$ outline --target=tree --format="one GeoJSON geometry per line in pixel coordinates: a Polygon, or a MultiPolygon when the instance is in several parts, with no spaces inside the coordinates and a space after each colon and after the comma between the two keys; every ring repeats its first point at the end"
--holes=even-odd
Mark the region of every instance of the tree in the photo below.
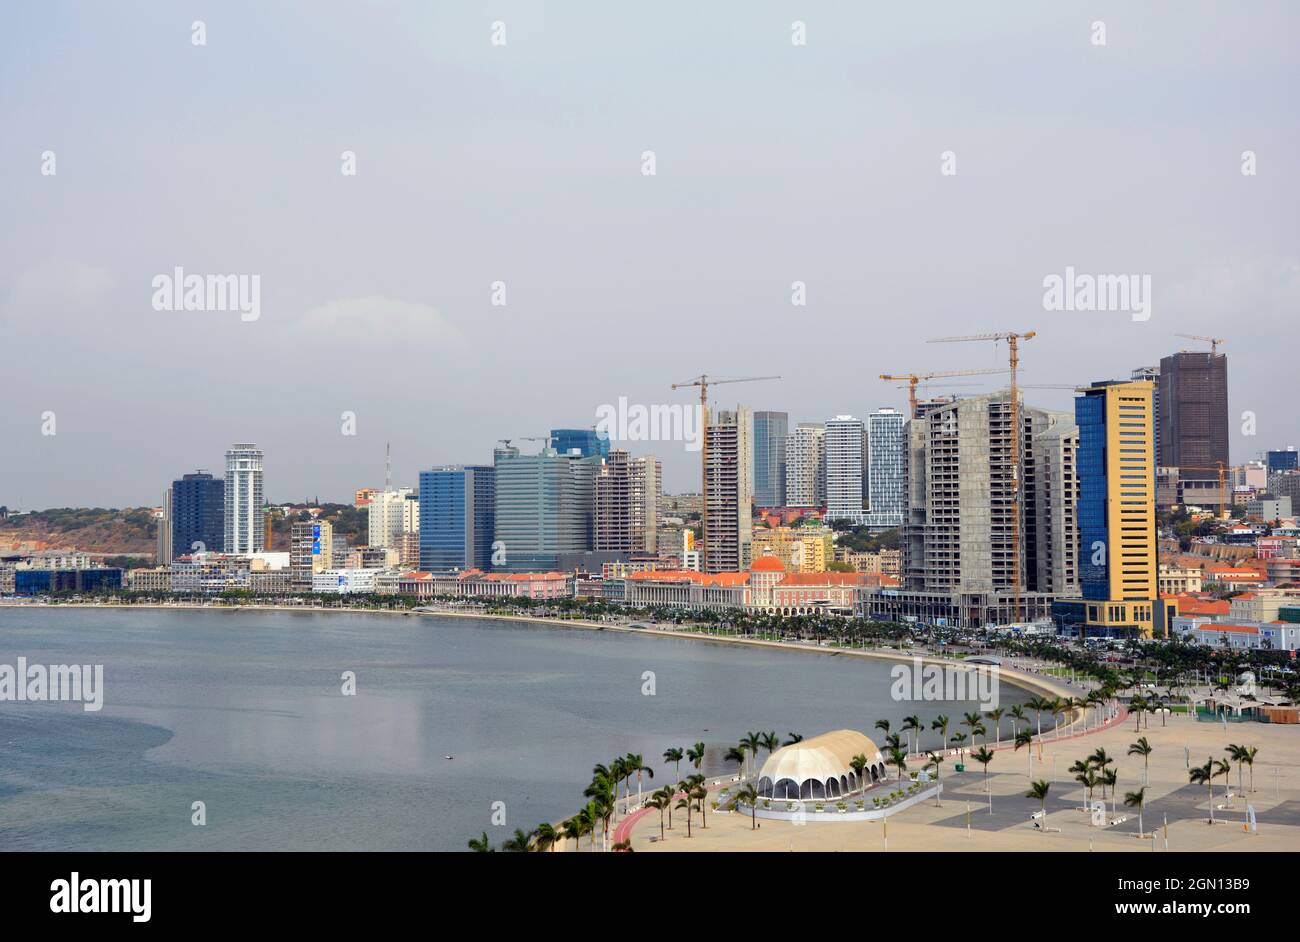
{"type": "Polygon", "coordinates": [[[529,852],[531,849],[531,838],[533,837],[522,829],[516,828],[513,836],[502,843],[502,850],[506,852],[529,852]]]}
{"type": "Polygon", "coordinates": [[[1249,769],[1250,790],[1253,794],[1255,790],[1253,784],[1253,764],[1258,752],[1257,747],[1251,746],[1245,748],[1240,761],[1245,763],[1249,769]]]}
{"type": "Polygon", "coordinates": [[[883,731],[888,735],[891,728],[891,724],[889,720],[885,719],[875,721],[875,728],[883,731]]]}
{"type": "Polygon", "coordinates": [[[1142,787],[1135,792],[1127,792],[1124,799],[1124,804],[1128,807],[1137,807],[1139,815],[1139,827],[1138,838],[1144,837],[1143,818],[1142,816],[1145,799],[1146,787],[1142,787]]]}
{"type": "Polygon", "coordinates": [[[940,776],[940,765],[944,760],[943,756],[937,754],[932,751],[928,753],[928,760],[925,766],[926,768],[933,767],[935,771],[936,793],[936,807],[941,807],[941,803],[940,799],[941,791],[938,787],[940,776]]]}
{"type": "Polygon", "coordinates": [[[701,815],[701,828],[707,828],[707,817],[704,803],[707,796],[707,789],[704,784],[704,775],[696,774],[689,777],[687,781],[691,787],[687,795],[695,800],[701,815]]]}
{"type": "Polygon", "coordinates": [[[864,754],[858,754],[853,757],[850,762],[850,766],[858,777],[860,789],[865,795],[866,788],[866,769],[869,763],[864,754]]]}
{"type": "Polygon", "coordinates": [[[995,753],[989,750],[986,744],[981,746],[979,750],[972,752],[972,758],[983,766],[985,791],[989,791],[987,778],[989,763],[994,759],[995,753]]]}
{"type": "Polygon", "coordinates": [[[472,838],[466,843],[470,850],[481,853],[486,852],[492,852],[493,848],[490,846],[490,842],[484,830],[479,838],[472,838]]]}
{"type": "Polygon", "coordinates": [[[1144,772],[1143,779],[1144,785],[1149,780],[1149,758],[1153,751],[1153,748],[1146,737],[1140,737],[1138,740],[1130,745],[1127,754],[1132,755],[1141,756],[1144,760],[1144,772]]]}
{"type": "Polygon", "coordinates": [[[543,822],[534,830],[536,847],[540,851],[553,851],[561,836],[559,831],[549,822],[543,822]]]}
{"type": "Polygon", "coordinates": [[[948,739],[948,730],[950,723],[949,717],[945,715],[939,715],[931,724],[931,729],[941,732],[941,747],[947,745],[948,739]]]}
{"type": "Polygon", "coordinates": [[[740,767],[739,771],[741,776],[744,777],[746,772],[746,759],[747,745],[743,740],[736,746],[730,748],[723,758],[727,761],[733,761],[738,763],[740,767]]]}
{"type": "Polygon", "coordinates": [[[751,809],[751,830],[756,829],[756,806],[759,799],[759,795],[757,790],[753,783],[748,783],[736,793],[736,801],[749,805],[751,809]]]}
{"type": "Polygon", "coordinates": [[[1050,783],[1044,780],[1037,780],[1032,782],[1030,791],[1026,793],[1025,797],[1040,800],[1040,819],[1041,829],[1044,834],[1046,833],[1046,823],[1045,802],[1050,789],[1050,783]]]}
{"type": "Polygon", "coordinates": [[[663,789],[654,791],[648,800],[648,805],[658,810],[660,814],[661,842],[663,842],[666,838],[664,826],[664,813],[666,809],[671,809],[671,796],[665,796],[663,789]]]}
{"type": "Polygon", "coordinates": [[[913,752],[920,753],[920,748],[919,735],[925,729],[918,715],[905,716],[902,728],[904,732],[915,734],[915,744],[913,748],[913,752]]]}
{"type": "Polygon", "coordinates": [[[802,734],[794,732],[787,732],[787,740],[784,745],[789,746],[801,742],[804,738],[802,734]]]}
{"type": "Polygon", "coordinates": [[[675,776],[680,778],[680,762],[684,756],[684,752],[681,748],[673,747],[666,750],[663,754],[664,762],[667,763],[672,762],[675,766],[675,776]]]}
{"type": "Polygon", "coordinates": [[[1018,751],[1022,746],[1029,747],[1028,756],[1029,754],[1030,771],[1032,775],[1032,749],[1033,735],[1030,730],[1027,728],[1016,733],[1014,744],[1014,751],[1018,751]]]}
{"type": "Polygon", "coordinates": [[[749,732],[741,740],[748,751],[749,755],[754,757],[755,765],[758,751],[762,746],[763,742],[763,733],[749,732]]]}
{"type": "Polygon", "coordinates": [[[698,742],[687,750],[686,755],[688,759],[698,771],[702,763],[705,753],[705,744],[702,742],[698,742]]]}
{"type": "Polygon", "coordinates": [[[891,748],[889,751],[889,756],[886,760],[887,764],[897,767],[898,771],[898,781],[900,781],[903,773],[907,767],[906,758],[905,754],[901,748],[891,748]]]}
{"type": "Polygon", "coordinates": [[[1209,800],[1209,824],[1214,825],[1213,788],[1213,781],[1215,777],[1214,761],[1211,756],[1203,766],[1192,767],[1189,771],[1189,781],[1194,784],[1205,784],[1208,790],[1209,800]]]}
{"type": "Polygon", "coordinates": [[[1239,793],[1244,791],[1243,780],[1243,767],[1245,763],[1245,759],[1246,747],[1242,745],[1230,744],[1225,749],[1231,760],[1237,762],[1237,766],[1239,785],[1239,793]]]}
{"type": "MultiPolygon", "coordinates": [[[[653,770],[644,764],[643,755],[630,753],[625,758],[624,770],[630,780],[632,773],[636,775],[638,787],[638,804],[641,798],[642,775],[646,773],[652,780],[654,776],[653,770]]],[[[630,781],[628,787],[628,796],[630,801],[630,781]]]]}
{"type": "Polygon", "coordinates": [[[1022,705],[1016,704],[1011,708],[1010,714],[1012,718],[1013,726],[1012,734],[1014,739],[1018,732],[1020,722],[1024,722],[1028,725],[1028,718],[1022,705]]]}
{"type": "Polygon", "coordinates": [[[1003,708],[999,707],[990,711],[986,714],[988,718],[994,721],[995,725],[995,748],[1000,746],[1000,723],[1006,711],[1003,708]]]}
{"type": "Polygon", "coordinates": [[[977,733],[982,733],[986,731],[982,723],[982,715],[978,712],[969,712],[965,713],[961,724],[967,726],[970,730],[970,738],[973,746],[977,733]]]}
{"type": "Polygon", "coordinates": [[[581,814],[568,818],[562,823],[561,832],[565,839],[572,840],[574,844],[575,851],[579,850],[580,839],[586,833],[584,829],[581,814]]]}

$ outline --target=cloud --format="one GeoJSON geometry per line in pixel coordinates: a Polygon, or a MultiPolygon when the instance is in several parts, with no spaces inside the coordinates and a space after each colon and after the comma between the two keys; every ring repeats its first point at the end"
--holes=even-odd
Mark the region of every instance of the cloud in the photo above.
{"type": "Polygon", "coordinates": [[[310,309],[295,324],[297,330],[315,340],[373,344],[408,344],[414,342],[456,349],[466,347],[464,336],[437,309],[429,305],[377,295],[363,297],[339,299],[310,309]]]}

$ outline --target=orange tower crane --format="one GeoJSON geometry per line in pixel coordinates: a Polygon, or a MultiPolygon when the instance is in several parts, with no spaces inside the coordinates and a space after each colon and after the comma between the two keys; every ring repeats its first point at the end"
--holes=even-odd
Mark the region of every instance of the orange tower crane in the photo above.
{"type": "Polygon", "coordinates": [[[1021,578],[1020,491],[1020,433],[1017,380],[1019,361],[1019,342],[1037,336],[1035,331],[1021,332],[998,332],[975,335],[937,338],[927,342],[1007,341],[1009,345],[1011,432],[1012,512],[1012,578],[1014,603],[1013,622],[1020,619],[1021,578]]]}
{"type": "Polygon", "coordinates": [[[1218,515],[1220,519],[1228,519],[1230,515],[1230,509],[1227,500],[1226,469],[1223,461],[1216,461],[1214,467],[1179,466],[1179,470],[1202,471],[1217,471],[1220,509],[1218,515]]]}
{"type": "MultiPolygon", "coordinates": [[[[1175,335],[1180,337],[1208,342],[1211,346],[1211,352],[1212,356],[1217,355],[1217,349],[1218,345],[1228,342],[1226,338],[1217,338],[1208,336],[1177,333],[1175,335]]],[[[1211,469],[1201,469],[1204,470],[1213,470],[1211,469]]]]}
{"type": "Polygon", "coordinates": [[[967,376],[1002,373],[1006,373],[1005,369],[976,369],[971,370],[933,372],[920,374],[908,373],[899,375],[881,374],[879,379],[887,381],[907,382],[909,401],[909,417],[913,419],[917,418],[916,412],[917,404],[917,384],[935,378],[967,376]]]}
{"type": "Polygon", "coordinates": [[[701,458],[702,487],[701,492],[701,519],[700,572],[707,572],[707,560],[708,544],[707,523],[708,507],[707,503],[708,483],[707,463],[708,459],[708,430],[709,424],[707,395],[709,387],[714,385],[780,379],[780,376],[761,376],[719,379],[710,378],[706,373],[692,379],[679,383],[673,383],[671,389],[676,389],[694,386],[699,387],[701,412],[700,417],[702,433],[701,458]]]}

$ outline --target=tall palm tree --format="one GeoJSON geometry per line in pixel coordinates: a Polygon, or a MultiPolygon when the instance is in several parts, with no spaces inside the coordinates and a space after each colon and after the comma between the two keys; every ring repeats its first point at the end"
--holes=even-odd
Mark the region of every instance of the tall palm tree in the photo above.
{"type": "Polygon", "coordinates": [[[549,822],[543,822],[537,826],[534,832],[536,846],[539,851],[553,851],[561,836],[560,832],[549,822]]]}
{"type": "MultiPolygon", "coordinates": [[[[1117,782],[1118,774],[1117,769],[1109,768],[1101,768],[1101,780],[1104,784],[1104,786],[1109,787],[1111,796],[1112,816],[1115,814],[1115,803],[1117,792],[1117,782]]],[[[1105,791],[1103,788],[1103,801],[1105,797],[1105,791]]]]}
{"type": "Polygon", "coordinates": [[[957,761],[960,763],[964,761],[964,744],[967,737],[967,733],[958,732],[951,737],[950,742],[957,747],[958,755],[957,761]]]}
{"type": "Polygon", "coordinates": [[[1237,766],[1239,785],[1239,793],[1244,791],[1243,778],[1243,767],[1245,763],[1244,758],[1246,747],[1242,745],[1230,744],[1225,749],[1231,760],[1237,762],[1237,766]]]}
{"type": "Polygon", "coordinates": [[[666,809],[671,810],[671,797],[664,794],[664,789],[654,791],[648,800],[648,805],[658,810],[660,814],[661,842],[665,841],[664,818],[664,813],[666,809]]]}
{"type": "Polygon", "coordinates": [[[971,758],[983,765],[985,792],[989,791],[987,778],[989,763],[994,759],[995,753],[989,750],[986,744],[981,746],[978,751],[972,751],[971,758]]]}
{"type": "Polygon", "coordinates": [[[1245,763],[1249,769],[1250,790],[1252,794],[1255,790],[1253,784],[1253,764],[1258,752],[1258,747],[1250,746],[1245,748],[1240,761],[1245,763]]]}
{"type": "Polygon", "coordinates": [[[850,762],[850,766],[858,777],[859,786],[861,791],[865,794],[866,788],[866,769],[869,763],[864,754],[858,754],[853,757],[850,762]]]}
{"type": "Polygon", "coordinates": [[[1145,799],[1146,786],[1140,788],[1135,792],[1127,792],[1124,799],[1124,804],[1128,807],[1137,807],[1139,815],[1139,829],[1138,838],[1144,837],[1143,818],[1143,811],[1145,799]]]}
{"type": "Polygon", "coordinates": [[[1141,727],[1143,711],[1146,709],[1146,700],[1140,696],[1135,696],[1131,698],[1129,706],[1130,710],[1136,717],[1136,722],[1135,731],[1140,731],[1141,727]]]}
{"type": "Polygon", "coordinates": [[[484,830],[479,838],[472,838],[466,843],[470,850],[481,853],[494,851],[484,830]]]}
{"type": "Polygon", "coordinates": [[[1001,706],[990,711],[986,714],[988,718],[994,721],[995,725],[995,748],[1000,747],[1000,724],[1001,720],[1005,714],[1005,710],[1001,706]]]}
{"type": "Polygon", "coordinates": [[[889,756],[886,760],[886,764],[895,766],[898,770],[898,781],[901,782],[901,777],[907,766],[905,752],[900,748],[891,748],[889,751],[889,756]]]}
{"type": "Polygon", "coordinates": [[[1052,714],[1054,719],[1054,738],[1059,739],[1061,723],[1059,717],[1067,713],[1070,707],[1070,701],[1057,697],[1048,701],[1048,707],[1052,714]]]}
{"type": "Polygon", "coordinates": [[[687,781],[691,787],[687,795],[695,800],[701,815],[701,828],[707,828],[707,818],[704,802],[707,797],[707,789],[704,784],[704,775],[696,774],[689,777],[687,781]]]}
{"type": "Polygon", "coordinates": [[[744,787],[739,790],[736,795],[736,800],[750,806],[751,810],[751,830],[756,829],[756,806],[759,799],[758,791],[753,783],[747,783],[744,787]]]}
{"type": "Polygon", "coordinates": [[[1040,800],[1040,805],[1042,832],[1046,834],[1046,825],[1045,802],[1050,789],[1050,783],[1044,780],[1032,781],[1030,791],[1026,793],[1025,797],[1040,800]]]}
{"type": "Polygon", "coordinates": [[[931,724],[931,729],[939,731],[941,735],[941,748],[947,745],[948,737],[948,730],[950,723],[949,717],[945,715],[939,715],[931,724]]]}
{"type": "Polygon", "coordinates": [[[1040,696],[1035,696],[1028,701],[1028,707],[1035,711],[1037,722],[1037,735],[1040,741],[1042,737],[1041,728],[1041,723],[1042,713],[1049,709],[1051,702],[1045,698],[1040,696]]]}
{"type": "Polygon", "coordinates": [[[705,744],[702,742],[698,742],[687,750],[686,755],[688,759],[698,771],[701,765],[705,755],[705,744]]]}
{"type": "Polygon", "coordinates": [[[725,761],[734,761],[739,764],[741,777],[745,776],[747,745],[743,740],[736,747],[730,747],[724,758],[725,761]]]}
{"type": "Polygon", "coordinates": [[[787,739],[784,745],[793,745],[802,741],[804,737],[802,734],[794,732],[787,732],[787,739]]]}
{"type": "Polygon", "coordinates": [[[903,731],[914,735],[915,743],[912,752],[920,753],[920,746],[919,737],[925,728],[918,715],[912,715],[904,718],[902,727],[903,731]]]}
{"type": "Polygon", "coordinates": [[[1138,740],[1130,745],[1127,754],[1132,755],[1141,756],[1144,760],[1144,768],[1143,781],[1145,785],[1148,782],[1149,776],[1149,758],[1154,750],[1146,737],[1139,737],[1138,740]]]}
{"type": "Polygon", "coordinates": [[[967,726],[970,730],[970,736],[973,747],[974,744],[976,732],[985,730],[982,724],[982,715],[978,712],[970,712],[965,713],[961,724],[967,726]]]}
{"type": "MultiPolygon", "coordinates": [[[[928,760],[924,767],[926,768],[933,767],[935,771],[935,781],[937,787],[940,779],[940,765],[944,760],[943,756],[932,751],[928,753],[928,760]]],[[[940,794],[940,789],[936,788],[936,807],[941,807],[940,794]]]]}
{"type": "Polygon", "coordinates": [[[1014,751],[1018,751],[1022,746],[1028,747],[1030,773],[1032,774],[1032,751],[1033,733],[1027,728],[1016,733],[1014,744],[1014,751]]]}
{"type": "Polygon", "coordinates": [[[680,777],[680,763],[685,754],[681,748],[673,747],[666,750],[663,754],[664,763],[672,762],[675,766],[675,777],[680,777]]]}
{"type": "Polygon", "coordinates": [[[679,783],[683,788],[681,789],[687,793],[675,803],[678,809],[685,808],[687,815],[687,837],[691,838],[691,817],[692,803],[689,790],[686,782],[679,783]]]}
{"type": "Polygon", "coordinates": [[[572,817],[562,822],[561,833],[565,839],[573,841],[575,851],[580,849],[580,839],[586,833],[584,829],[581,814],[572,817]]]}
{"type": "Polygon", "coordinates": [[[780,747],[780,739],[776,731],[770,731],[762,735],[762,746],[766,752],[770,755],[780,747]]]}
{"type": "MultiPolygon", "coordinates": [[[[644,764],[643,755],[630,753],[625,758],[625,769],[629,778],[632,774],[636,775],[638,787],[638,805],[641,801],[642,787],[642,776],[646,773],[652,780],[654,776],[653,770],[644,764]]],[[[628,795],[630,801],[630,781],[628,787],[628,795]]]]}
{"type": "Polygon", "coordinates": [[[1214,760],[1214,777],[1225,777],[1225,794],[1229,787],[1228,779],[1231,772],[1231,766],[1229,762],[1222,759],[1214,760]]]}
{"type": "Polygon", "coordinates": [[[1189,771],[1189,781],[1194,784],[1206,784],[1209,794],[1210,824],[1214,825],[1213,788],[1213,781],[1215,777],[1214,761],[1211,756],[1203,766],[1192,767],[1189,771]]]}
{"type": "Polygon", "coordinates": [[[1019,723],[1023,722],[1028,726],[1028,718],[1022,705],[1016,704],[1011,708],[1010,713],[1013,725],[1012,734],[1013,741],[1019,730],[1019,723]]]}
{"type": "Polygon", "coordinates": [[[758,751],[763,746],[763,733],[749,732],[740,740],[746,747],[750,756],[753,756],[756,762],[758,751]]]}

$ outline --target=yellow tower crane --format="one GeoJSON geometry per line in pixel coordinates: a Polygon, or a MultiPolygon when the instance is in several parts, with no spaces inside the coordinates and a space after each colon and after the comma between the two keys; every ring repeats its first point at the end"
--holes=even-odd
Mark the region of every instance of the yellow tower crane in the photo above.
{"type": "Polygon", "coordinates": [[[880,380],[906,382],[909,396],[909,417],[913,419],[917,418],[917,384],[936,378],[940,378],[1005,373],[1005,369],[976,369],[971,370],[932,372],[920,374],[908,373],[898,375],[880,374],[880,380]]]}
{"type": "Polygon", "coordinates": [[[676,389],[695,386],[700,390],[701,423],[702,435],[701,460],[702,485],[701,494],[701,515],[700,572],[708,572],[707,559],[708,545],[707,522],[708,506],[707,502],[708,486],[707,462],[708,458],[708,430],[709,424],[707,395],[709,387],[714,385],[780,379],[780,376],[763,376],[717,379],[710,378],[706,373],[692,379],[679,383],[673,383],[671,389],[676,389]]]}
{"type": "Polygon", "coordinates": [[[1178,333],[1174,335],[1184,338],[1198,340],[1209,343],[1211,347],[1211,355],[1216,357],[1218,345],[1226,343],[1228,339],[1199,335],[1194,335],[1182,333],[1178,333]]]}
{"type": "Polygon", "coordinates": [[[1012,576],[1014,607],[1012,621],[1020,620],[1021,573],[1020,502],[1020,433],[1017,378],[1019,359],[1019,342],[1037,336],[1035,331],[1021,332],[998,332],[974,335],[936,338],[927,342],[1007,341],[1009,345],[1011,431],[1012,513],[1012,576]]]}

